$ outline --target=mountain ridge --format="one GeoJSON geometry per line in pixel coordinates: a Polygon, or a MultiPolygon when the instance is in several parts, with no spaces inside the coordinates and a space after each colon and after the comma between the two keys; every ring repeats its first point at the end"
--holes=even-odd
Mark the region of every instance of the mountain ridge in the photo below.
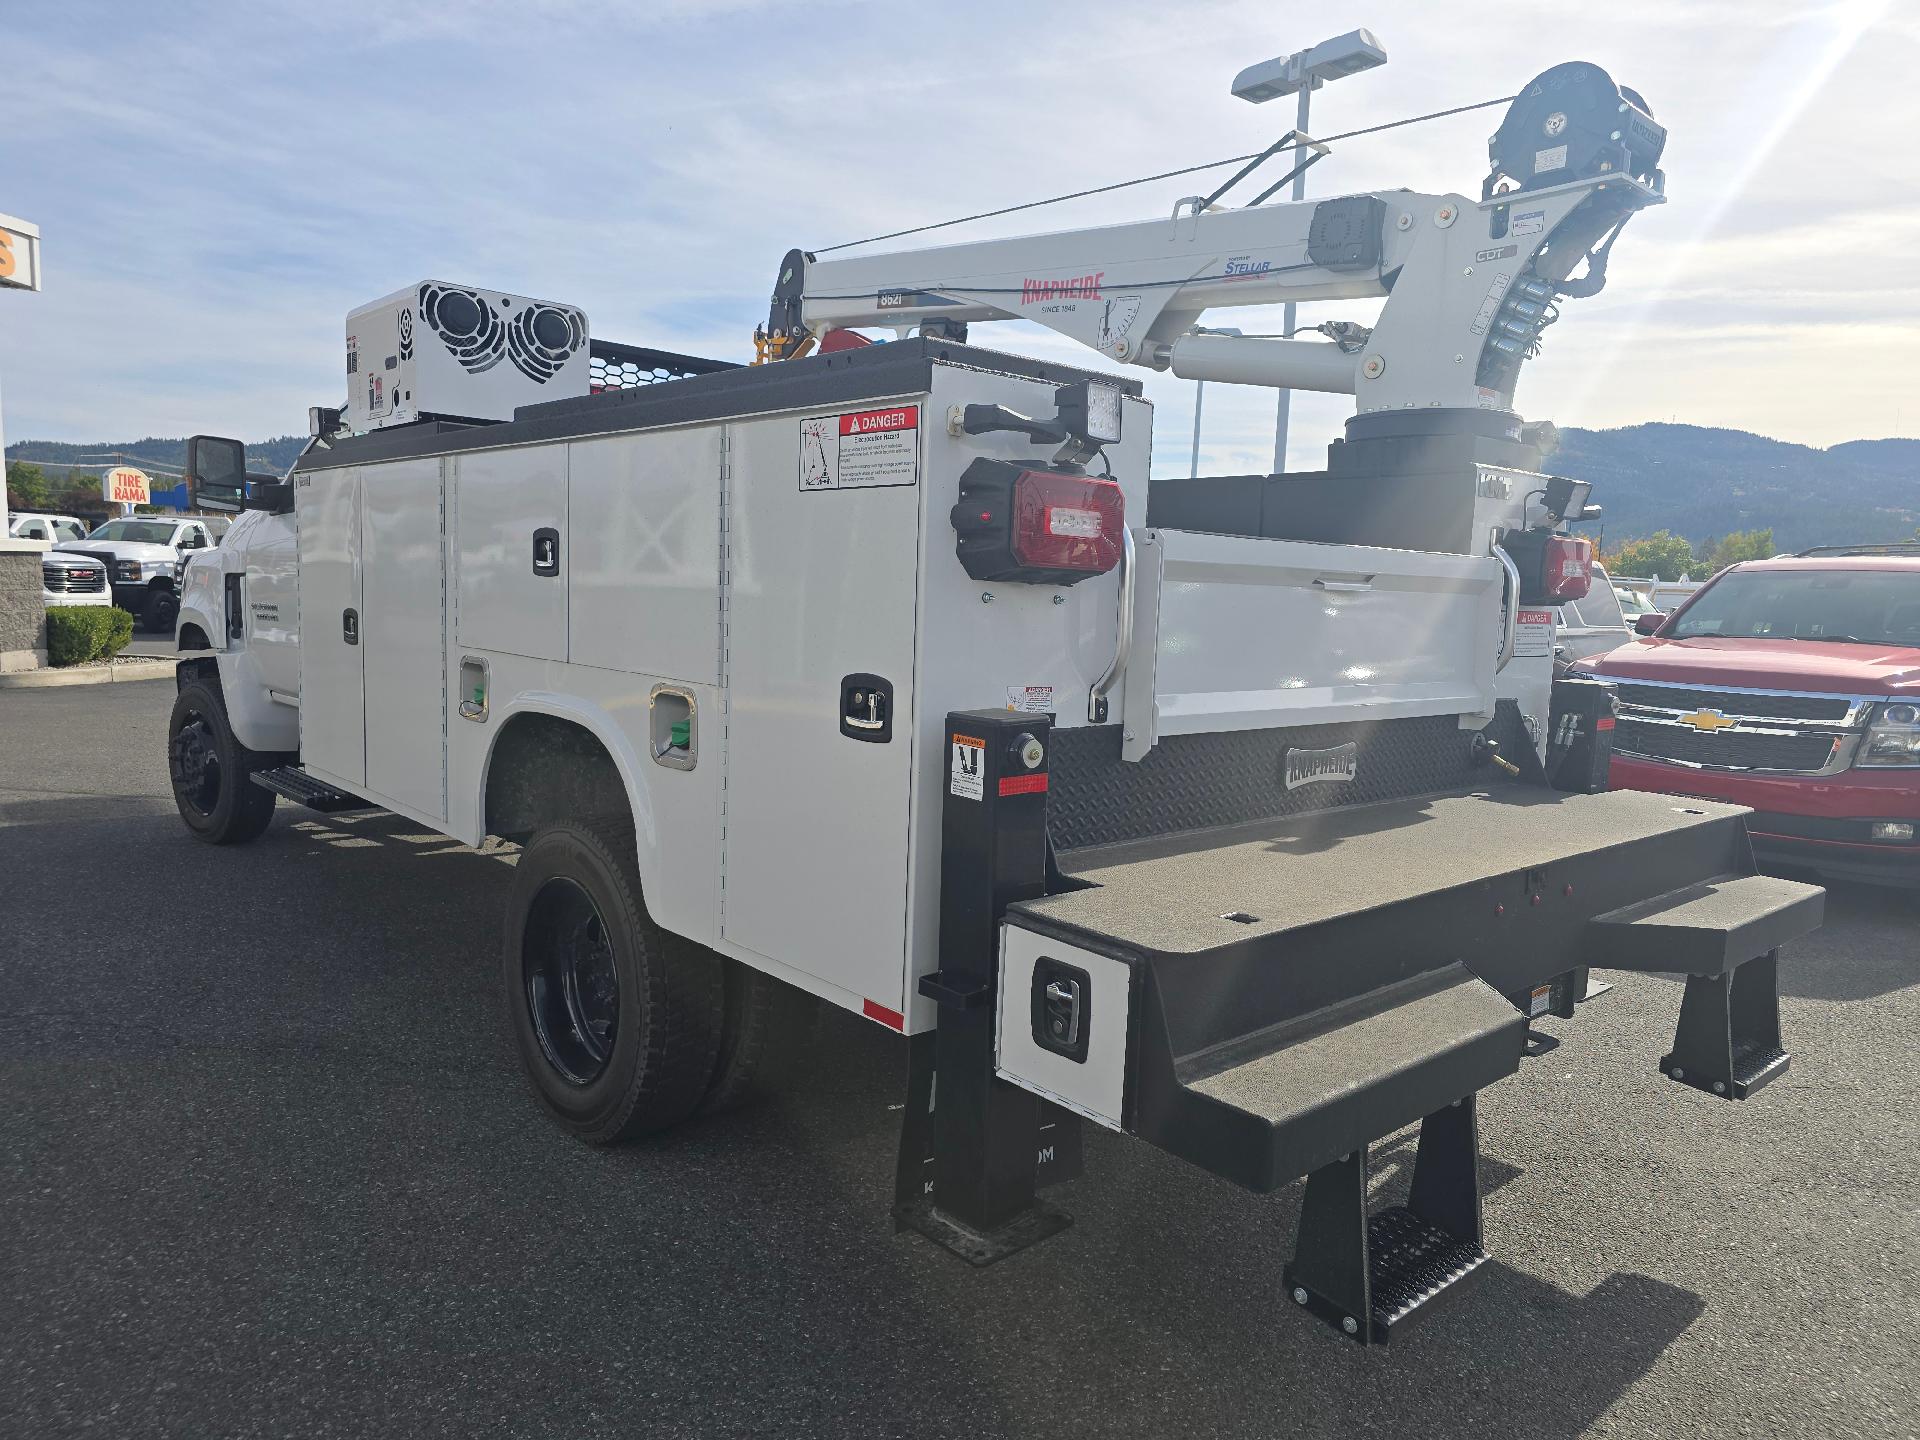
{"type": "MultiPolygon", "coordinates": [[[[1564,428],[1545,468],[1591,482],[1602,516],[1586,528],[1612,547],[1665,529],[1699,544],[1730,531],[1772,527],[1778,548],[1795,551],[1812,545],[1911,539],[1920,528],[1920,438],[1863,439],[1838,443],[1823,450],[1737,430],[1661,421],[1611,429],[1564,428]]],[[[136,441],[90,444],[23,440],[7,446],[7,459],[33,461],[52,469],[74,465],[98,469],[107,454],[178,470],[184,462],[185,438],[146,437],[136,441]]],[[[282,472],[294,461],[306,437],[284,436],[248,444],[249,464],[260,471],[282,472]]]]}

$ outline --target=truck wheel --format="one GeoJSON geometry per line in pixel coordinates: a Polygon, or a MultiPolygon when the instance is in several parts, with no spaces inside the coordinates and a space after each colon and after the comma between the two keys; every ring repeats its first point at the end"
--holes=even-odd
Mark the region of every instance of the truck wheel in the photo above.
{"type": "Polygon", "coordinates": [[[173,705],[168,728],[168,766],[177,809],[193,835],[212,844],[236,844],[253,840],[267,829],[273,814],[276,796],[251,782],[251,772],[262,767],[262,758],[241,744],[232,732],[220,694],[204,682],[196,680],[182,686],[173,705]]]}
{"type": "Polygon", "coordinates": [[[148,630],[172,634],[175,628],[180,608],[178,596],[171,592],[162,591],[154,594],[145,608],[145,623],[148,630]]]}
{"type": "Polygon", "coordinates": [[[819,1006],[814,996],[736,960],[716,956],[723,968],[725,989],[725,1025],[714,1072],[698,1112],[712,1115],[756,1103],[772,1092],[817,1029],[819,1006]]]}
{"type": "Polygon", "coordinates": [[[717,958],[695,946],[674,943],[648,916],[640,896],[633,840],[612,826],[568,822],[535,833],[518,860],[507,906],[503,977],[516,1048],[538,1095],[561,1128],[591,1144],[610,1144],[671,1126],[694,1112],[714,1071],[722,1034],[724,988],[717,958]]]}

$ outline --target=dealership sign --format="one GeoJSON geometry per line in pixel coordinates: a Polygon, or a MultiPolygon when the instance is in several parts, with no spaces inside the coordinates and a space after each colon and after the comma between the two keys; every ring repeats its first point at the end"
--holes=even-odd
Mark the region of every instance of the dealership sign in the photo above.
{"type": "Polygon", "coordinates": [[[102,478],[102,498],[109,502],[132,505],[142,505],[151,503],[150,479],[146,473],[133,467],[119,466],[106,471],[102,478]]]}
{"type": "Polygon", "coordinates": [[[35,225],[0,213],[0,288],[18,288],[35,291],[41,288],[39,231],[35,225]]]}

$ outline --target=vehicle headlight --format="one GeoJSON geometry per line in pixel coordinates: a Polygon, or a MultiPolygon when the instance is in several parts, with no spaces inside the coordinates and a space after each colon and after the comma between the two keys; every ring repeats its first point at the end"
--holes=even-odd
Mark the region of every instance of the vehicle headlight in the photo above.
{"type": "Polygon", "coordinates": [[[137,561],[117,561],[114,566],[114,578],[123,581],[138,581],[141,577],[141,564],[137,561]]]}
{"type": "Polygon", "coordinates": [[[1920,706],[1907,702],[1894,702],[1877,706],[1856,764],[1862,766],[1920,767],[1920,706]]]}

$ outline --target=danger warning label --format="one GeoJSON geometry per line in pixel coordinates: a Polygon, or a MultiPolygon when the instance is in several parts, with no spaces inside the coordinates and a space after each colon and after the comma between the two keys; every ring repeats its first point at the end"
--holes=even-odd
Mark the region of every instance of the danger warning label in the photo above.
{"type": "Polygon", "coordinates": [[[952,733],[950,764],[950,793],[961,798],[977,801],[984,800],[984,739],[952,733]]]}
{"type": "Polygon", "coordinates": [[[810,491],[914,485],[917,481],[920,406],[910,405],[807,418],[800,420],[799,490],[810,491]]]}
{"type": "Polygon", "coordinates": [[[1514,653],[1516,657],[1542,657],[1551,653],[1555,617],[1550,609],[1519,609],[1516,619],[1514,653]]]}

